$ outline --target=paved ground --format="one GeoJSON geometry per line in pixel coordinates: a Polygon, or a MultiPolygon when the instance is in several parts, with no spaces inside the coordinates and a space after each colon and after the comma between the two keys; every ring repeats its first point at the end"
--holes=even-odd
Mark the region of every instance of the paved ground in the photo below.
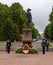
{"type": "Polygon", "coordinates": [[[1,51],[0,52],[0,65],[53,65],[53,52],[46,52],[45,56],[44,54],[43,56],[42,52],[40,52],[37,54],[26,54],[28,55],[24,54],[16,54],[16,53],[11,51],[11,53],[9,54],[5,53],[7,52],[1,51]]]}

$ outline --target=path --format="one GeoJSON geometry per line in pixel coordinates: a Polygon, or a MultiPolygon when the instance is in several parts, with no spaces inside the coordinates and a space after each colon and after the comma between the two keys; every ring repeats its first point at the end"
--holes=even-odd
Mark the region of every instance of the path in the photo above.
{"type": "Polygon", "coordinates": [[[44,54],[43,56],[42,52],[40,52],[37,54],[26,54],[28,55],[24,54],[17,54],[14,52],[12,50],[10,54],[5,53],[7,52],[1,51],[0,52],[0,65],[53,65],[53,52],[46,52],[45,56],[44,54]]]}

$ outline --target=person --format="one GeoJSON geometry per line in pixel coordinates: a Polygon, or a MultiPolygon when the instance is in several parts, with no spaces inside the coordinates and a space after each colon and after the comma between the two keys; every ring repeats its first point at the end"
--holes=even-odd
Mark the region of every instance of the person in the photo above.
{"type": "Polygon", "coordinates": [[[49,49],[49,43],[47,39],[46,46],[46,51],[50,50],[49,49]]]}
{"type": "Polygon", "coordinates": [[[6,45],[6,52],[10,53],[11,42],[10,39],[8,39],[6,45]]]}
{"type": "Polygon", "coordinates": [[[32,10],[28,8],[27,11],[26,15],[27,19],[26,17],[26,21],[27,27],[32,20],[32,16],[30,12],[32,10]]]}
{"type": "Polygon", "coordinates": [[[42,49],[44,55],[45,53],[45,51],[46,41],[43,37],[42,42],[42,49]]]}

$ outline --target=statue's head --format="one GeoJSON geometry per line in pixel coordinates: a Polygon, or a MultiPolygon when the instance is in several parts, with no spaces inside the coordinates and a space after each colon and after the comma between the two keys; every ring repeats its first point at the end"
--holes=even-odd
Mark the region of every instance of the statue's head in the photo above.
{"type": "Polygon", "coordinates": [[[30,7],[29,9],[28,7],[27,12],[31,11],[30,7]]]}

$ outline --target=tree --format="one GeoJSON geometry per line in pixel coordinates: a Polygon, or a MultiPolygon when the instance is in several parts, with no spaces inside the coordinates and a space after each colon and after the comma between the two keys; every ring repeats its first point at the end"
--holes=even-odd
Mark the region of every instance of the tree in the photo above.
{"type": "Polygon", "coordinates": [[[52,6],[52,11],[49,16],[49,20],[51,23],[51,25],[49,29],[49,37],[52,41],[53,39],[53,8],[52,6]]]}
{"type": "Polygon", "coordinates": [[[49,16],[49,21],[52,22],[53,22],[53,8],[52,6],[52,11],[49,16]]]}
{"type": "Polygon", "coordinates": [[[8,17],[3,27],[3,36],[4,40],[11,39],[13,38],[13,25],[14,27],[13,23],[9,17],[8,17]]]}
{"type": "MultiPolygon", "coordinates": [[[[18,25],[19,31],[20,36],[21,38],[23,28],[25,24],[26,20],[26,18],[25,11],[24,11],[22,6],[18,3],[13,3],[10,7],[10,14],[11,20],[12,20],[14,24],[16,24],[17,27],[18,25]]],[[[17,28],[17,30],[18,30],[18,29],[17,28]]]]}
{"type": "Polygon", "coordinates": [[[53,40],[53,8],[52,6],[52,11],[49,16],[49,18],[50,24],[47,25],[44,31],[44,36],[49,39],[52,40],[53,40]]]}
{"type": "MultiPolygon", "coordinates": [[[[8,38],[12,40],[17,39],[15,40],[20,40],[21,38],[21,36],[23,32],[23,28],[25,27],[26,23],[26,13],[20,3],[14,3],[9,7],[6,5],[0,3],[0,40],[7,40],[8,38]]],[[[32,30],[32,35],[33,39],[35,36],[36,38],[38,34],[39,34],[37,29],[35,29],[34,24],[31,22],[30,26],[32,30]]]]}
{"type": "Polygon", "coordinates": [[[49,36],[49,38],[52,42],[53,38],[53,22],[52,22],[49,28],[49,32],[48,30],[49,36]]]}
{"type": "Polygon", "coordinates": [[[49,38],[49,32],[50,24],[48,24],[45,28],[44,33],[44,37],[49,38]]]}
{"type": "Polygon", "coordinates": [[[37,38],[35,37],[39,36],[39,34],[38,30],[34,27],[34,25],[31,21],[30,26],[31,30],[32,28],[32,38],[37,38]]]}
{"type": "Polygon", "coordinates": [[[5,23],[8,16],[8,12],[9,10],[8,6],[0,3],[0,40],[4,39],[3,38],[3,29],[5,28],[3,28],[5,23]]]}

